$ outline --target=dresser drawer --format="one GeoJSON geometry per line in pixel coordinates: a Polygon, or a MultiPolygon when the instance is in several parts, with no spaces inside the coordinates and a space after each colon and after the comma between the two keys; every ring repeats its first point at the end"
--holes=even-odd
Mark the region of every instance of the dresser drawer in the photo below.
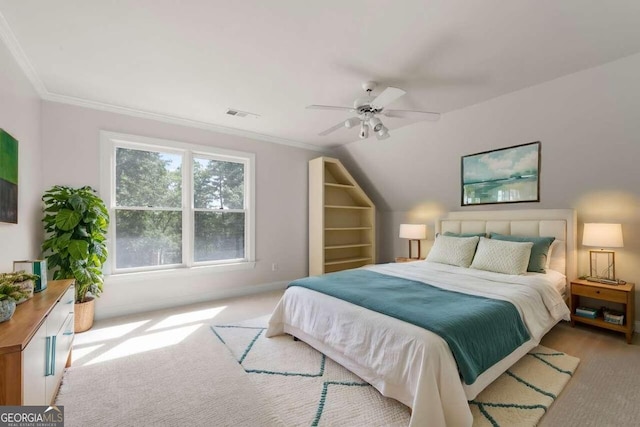
{"type": "Polygon", "coordinates": [[[58,303],[54,307],[48,317],[47,322],[51,324],[48,326],[48,335],[56,335],[67,319],[67,316],[74,311],[75,287],[71,286],[62,296],[58,303]]]}
{"type": "Polygon", "coordinates": [[[571,284],[571,291],[572,295],[577,295],[582,296],[614,302],[623,303],[627,303],[627,292],[598,287],[598,288],[585,285],[575,284],[571,284]]]}

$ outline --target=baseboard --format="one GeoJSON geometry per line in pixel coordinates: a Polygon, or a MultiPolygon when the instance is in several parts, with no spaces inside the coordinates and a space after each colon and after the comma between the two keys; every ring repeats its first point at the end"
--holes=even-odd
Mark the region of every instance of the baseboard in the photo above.
{"type": "Polygon", "coordinates": [[[193,304],[251,295],[278,290],[284,290],[290,281],[281,281],[255,285],[213,290],[204,294],[190,295],[180,298],[173,298],[161,300],[145,301],[137,301],[131,304],[105,307],[99,307],[100,300],[97,300],[95,319],[98,320],[165,309],[193,304]]]}

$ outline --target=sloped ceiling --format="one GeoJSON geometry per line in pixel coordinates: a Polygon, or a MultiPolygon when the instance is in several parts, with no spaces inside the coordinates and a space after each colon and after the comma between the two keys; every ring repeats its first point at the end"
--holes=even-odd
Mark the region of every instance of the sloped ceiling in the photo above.
{"type": "Polygon", "coordinates": [[[335,151],[374,200],[379,211],[408,212],[409,220],[431,224],[435,218],[450,210],[566,208],[579,209],[579,215],[594,212],[595,222],[635,222],[640,231],[640,190],[635,179],[640,150],[638,139],[640,132],[640,53],[628,57],[515,92],[444,115],[436,127],[426,122],[405,127],[396,131],[390,140],[359,141],[339,147],[335,151]],[[461,156],[498,149],[535,141],[541,141],[540,202],[461,207],[461,156]],[[609,203],[620,198],[635,202],[609,203]],[[602,202],[598,193],[606,196],[602,202]]]}
{"type": "MultiPolygon", "coordinates": [[[[640,3],[636,0],[605,2],[598,0],[533,0],[515,1],[421,0],[279,1],[141,0],[122,2],[98,0],[0,0],[0,34],[44,99],[175,121],[292,145],[324,147],[337,146],[357,140],[356,130],[343,129],[323,138],[318,133],[348,117],[345,112],[305,110],[308,104],[350,105],[362,92],[360,84],[368,79],[403,88],[408,94],[393,104],[393,108],[436,111],[444,114],[514,91],[640,52],[640,3]],[[238,118],[224,114],[229,107],[258,114],[258,118],[238,118]]],[[[393,136],[384,142],[393,144],[394,130],[412,124],[404,120],[386,119],[393,136]]],[[[420,128],[438,127],[440,123],[423,123],[420,128]]]]}

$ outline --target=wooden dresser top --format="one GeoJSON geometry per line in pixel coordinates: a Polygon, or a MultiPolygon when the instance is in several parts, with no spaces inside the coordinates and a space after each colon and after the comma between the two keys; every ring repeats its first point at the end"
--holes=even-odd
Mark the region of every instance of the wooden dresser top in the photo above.
{"type": "Polygon", "coordinates": [[[0,324],[0,354],[22,351],[26,346],[56,303],[75,281],[67,278],[66,280],[60,280],[48,281],[47,287],[44,291],[34,294],[33,298],[17,306],[13,317],[7,321],[0,324]]]}

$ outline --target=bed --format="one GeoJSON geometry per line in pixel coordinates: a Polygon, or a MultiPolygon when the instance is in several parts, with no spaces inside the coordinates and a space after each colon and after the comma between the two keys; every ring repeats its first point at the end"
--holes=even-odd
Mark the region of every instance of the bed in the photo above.
{"type": "Polygon", "coordinates": [[[436,292],[447,291],[465,298],[484,298],[514,307],[527,333],[522,342],[494,362],[471,377],[456,360],[461,360],[456,345],[449,339],[416,325],[316,290],[300,286],[289,286],[270,319],[267,337],[285,333],[295,336],[333,359],[371,384],[385,396],[396,399],[412,409],[411,426],[471,426],[472,418],[468,402],[529,351],[537,345],[542,337],[559,321],[568,319],[569,312],[562,297],[568,280],[576,276],[575,234],[576,220],[574,210],[521,210],[517,211],[487,211],[453,212],[435,222],[436,233],[497,233],[508,236],[551,236],[555,238],[546,273],[531,273],[512,275],[425,261],[367,266],[342,276],[343,281],[350,274],[364,277],[385,276],[392,281],[427,284],[436,292]]]}

